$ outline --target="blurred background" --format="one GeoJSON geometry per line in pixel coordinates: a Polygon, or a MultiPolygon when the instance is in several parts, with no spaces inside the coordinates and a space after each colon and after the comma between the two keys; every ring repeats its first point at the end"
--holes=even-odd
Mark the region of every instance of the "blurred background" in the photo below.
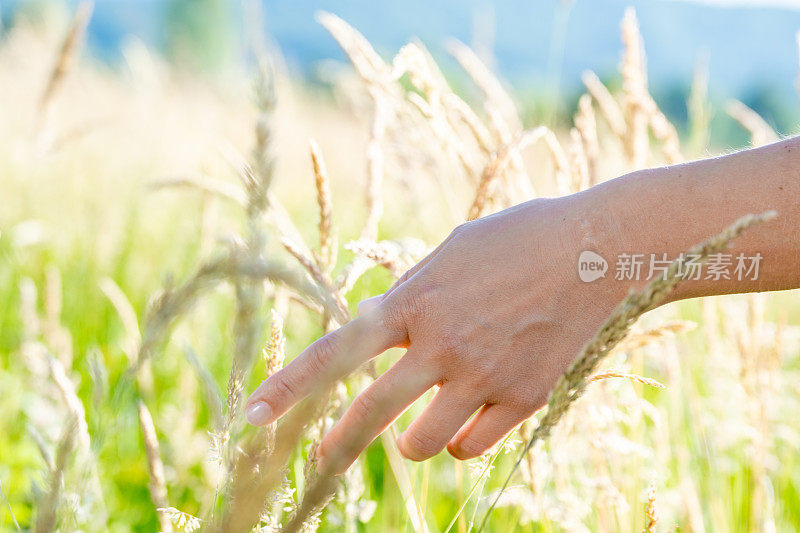
{"type": "MultiPolygon", "coordinates": [[[[482,196],[481,214],[535,197],[567,194],[643,167],[674,163],[773,141],[797,131],[800,3],[783,1],[574,0],[350,1],[99,0],[94,2],[0,0],[0,531],[190,531],[230,516],[243,447],[256,432],[242,423],[241,399],[270,373],[355,311],[358,300],[386,291],[395,278],[462,223],[482,196]],[[304,282],[297,285],[225,274],[209,281],[206,268],[237,253],[269,261],[304,282]],[[317,175],[308,152],[313,137],[328,177],[317,175]],[[491,195],[477,186],[487,172],[499,183],[491,195]]],[[[485,530],[502,531],[794,531],[800,523],[800,396],[800,299],[797,291],[679,302],[651,312],[609,360],[615,372],[591,385],[547,441],[526,454],[485,530]]],[[[489,456],[462,464],[444,453],[423,464],[400,460],[391,438],[372,444],[346,476],[324,512],[305,521],[302,531],[469,531],[487,510],[536,423],[535,416],[489,456]]],[[[343,383],[291,451],[257,523],[257,532],[274,532],[291,520],[309,486],[314,443],[370,379],[360,373],[343,383]]],[[[428,393],[395,424],[402,430],[430,398],[428,393]]],[[[380,372],[401,354],[396,350],[376,360],[380,372]]]]}
{"type": "MultiPolygon", "coordinates": [[[[762,115],[778,132],[790,132],[798,118],[796,30],[800,25],[800,2],[793,0],[552,0],[495,2],[478,0],[432,2],[417,0],[400,2],[353,0],[347,2],[300,0],[263,2],[267,32],[292,76],[323,88],[330,82],[332,62],[344,59],[342,51],[313,17],[319,10],[332,11],[357,28],[385,57],[416,36],[430,49],[443,71],[457,88],[467,81],[443,47],[450,36],[469,44],[513,87],[527,118],[568,111],[581,92],[580,73],[586,69],[593,69],[603,80],[613,79],[619,63],[619,22],[626,6],[639,7],[639,20],[648,55],[648,73],[656,100],[680,129],[685,130],[687,120],[686,101],[693,76],[707,76],[710,100],[717,107],[728,98],[738,99],[762,115]]],[[[88,31],[88,46],[93,56],[115,69],[123,59],[124,44],[134,38],[186,68],[212,75],[242,68],[247,58],[242,3],[222,0],[98,0],[88,31]]],[[[47,11],[68,11],[76,2],[5,0],[1,7],[4,24],[13,24],[16,17],[42,18],[47,11]]],[[[723,113],[712,124],[712,138],[723,145],[743,140],[723,113]]]]}

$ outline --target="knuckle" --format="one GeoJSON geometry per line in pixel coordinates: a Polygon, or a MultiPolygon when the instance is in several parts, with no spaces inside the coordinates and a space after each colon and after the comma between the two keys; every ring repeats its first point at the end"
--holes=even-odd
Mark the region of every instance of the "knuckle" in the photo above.
{"type": "Polygon", "coordinates": [[[440,356],[449,357],[456,357],[462,355],[466,350],[468,343],[464,333],[458,330],[452,329],[443,331],[439,334],[436,340],[436,351],[440,356]]]}
{"type": "Polygon", "coordinates": [[[405,336],[406,329],[398,298],[390,298],[382,303],[381,308],[382,312],[378,316],[379,323],[378,326],[384,330],[397,333],[405,336]]]}
{"type": "Polygon", "coordinates": [[[420,428],[407,432],[404,437],[405,441],[405,448],[408,453],[408,458],[414,460],[422,460],[434,456],[442,449],[442,445],[439,440],[430,430],[424,428],[420,428]]]}
{"type": "Polygon", "coordinates": [[[527,416],[531,414],[544,404],[540,394],[538,395],[528,390],[519,390],[510,392],[507,400],[505,403],[513,410],[527,416]]]}
{"type": "Polygon", "coordinates": [[[422,283],[415,283],[413,287],[410,285],[398,295],[398,297],[394,302],[395,307],[394,312],[395,316],[406,324],[414,324],[430,316],[433,305],[435,289],[422,283]]]}
{"type": "Polygon", "coordinates": [[[475,362],[471,376],[473,382],[473,386],[478,387],[495,389],[507,385],[507,372],[499,361],[492,357],[485,357],[475,362]]]}
{"type": "Polygon", "coordinates": [[[460,236],[464,234],[469,231],[472,226],[472,222],[463,222],[454,228],[451,233],[451,237],[455,238],[460,236]]]}
{"type": "Polygon", "coordinates": [[[395,284],[396,287],[405,283],[409,280],[412,275],[412,269],[409,269],[404,272],[398,279],[395,284]]]}
{"type": "Polygon", "coordinates": [[[297,394],[297,388],[291,378],[286,375],[286,373],[280,374],[281,373],[275,375],[274,388],[275,392],[282,402],[291,402],[293,398],[295,398],[297,394]]]}
{"type": "Polygon", "coordinates": [[[335,331],[322,337],[315,342],[313,350],[311,351],[308,363],[309,370],[314,374],[321,375],[332,372],[331,364],[333,363],[339,342],[339,334],[335,331]]]}
{"type": "Polygon", "coordinates": [[[368,390],[364,390],[353,402],[350,408],[352,415],[358,424],[365,424],[371,420],[371,418],[375,416],[378,411],[378,402],[368,390]]]}

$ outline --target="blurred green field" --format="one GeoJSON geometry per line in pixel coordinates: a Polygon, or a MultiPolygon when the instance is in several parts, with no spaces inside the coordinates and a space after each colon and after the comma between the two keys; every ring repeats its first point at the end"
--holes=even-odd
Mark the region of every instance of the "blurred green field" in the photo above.
{"type": "MultiPolygon", "coordinates": [[[[60,361],[84,408],[90,446],[79,440],[65,467],[57,511],[58,531],[157,531],[160,526],[148,485],[151,478],[136,406],[140,398],[152,412],[162,459],[169,506],[209,522],[223,471],[211,453],[213,414],[202,379],[185,354],[194,352],[224,399],[234,351],[236,289],[227,281],[207,293],[177,322],[166,343],[158,347],[142,381],[134,387],[129,372],[137,350],[135,337],[104,289],[112,280],[130,304],[140,328],[145,327],[149,303],[161,288],[188,280],[199,263],[236,243],[247,230],[247,217],[236,203],[190,187],[155,187],[157,183],[176,178],[213,179],[240,188],[237,160],[251,158],[259,112],[251,74],[235,75],[222,84],[181,71],[133,43],[126,53],[126,67],[115,73],[85,57],[66,73],[51,101],[41,102],[62,42],[63,29],[53,32],[20,25],[0,44],[0,72],[7,83],[0,85],[0,332],[0,529],[33,529],[52,478],[51,469],[69,410],[50,361],[60,361]]],[[[648,314],[633,334],[641,342],[615,352],[608,366],[659,380],[664,390],[621,378],[596,382],[544,444],[529,454],[486,525],[488,531],[640,531],[647,527],[648,487],[653,484],[658,522],[652,531],[794,531],[800,522],[800,438],[796,414],[800,406],[800,300],[796,292],[728,297],[677,303],[648,314]]],[[[306,243],[317,243],[318,212],[307,140],[318,140],[331,176],[333,212],[340,254],[334,277],[355,257],[344,245],[358,238],[364,222],[371,112],[362,81],[347,70],[337,90],[325,93],[277,76],[277,107],[269,112],[271,156],[275,162],[272,192],[281,200],[306,243]]],[[[421,122],[391,124],[383,144],[385,212],[378,229],[381,241],[414,237],[434,246],[464,217],[475,189],[451,153],[435,144],[421,122]]],[[[404,462],[420,512],[431,531],[467,531],[482,517],[519,453],[522,438],[514,433],[488,475],[481,475],[487,459],[458,463],[445,453],[423,464],[404,462]]],[[[414,523],[380,442],[375,442],[349,473],[320,518],[319,531],[412,531],[414,523]]],[[[325,331],[319,316],[266,283],[254,320],[259,348],[268,342],[270,308],[283,314],[289,359],[325,331]]],[[[597,112],[601,152],[596,169],[602,180],[628,171],[624,148],[597,112]]],[[[520,155],[538,195],[559,193],[548,148],[538,145],[520,155]]],[[[308,434],[293,452],[286,471],[291,486],[283,521],[304,492],[304,463],[314,435],[308,434]]],[[[375,265],[347,293],[348,307],[391,286],[391,273],[375,265]]],[[[265,256],[296,266],[267,221],[265,256]]],[[[682,139],[686,158],[707,153],[701,130],[690,140],[682,139]]],[[[243,388],[248,392],[267,376],[260,357],[243,388]]],[[[646,164],[664,163],[660,139],[653,137],[646,164]]],[[[352,398],[365,384],[365,378],[353,377],[340,398],[352,398]]],[[[395,424],[402,429],[428,399],[428,394],[395,424]]],[[[708,124],[696,105],[691,118],[696,129],[708,124]]],[[[491,205],[524,200],[511,191],[491,205]]],[[[385,369],[400,353],[380,357],[378,369],[385,369]]],[[[570,132],[557,130],[557,138],[567,145],[570,132]]]]}

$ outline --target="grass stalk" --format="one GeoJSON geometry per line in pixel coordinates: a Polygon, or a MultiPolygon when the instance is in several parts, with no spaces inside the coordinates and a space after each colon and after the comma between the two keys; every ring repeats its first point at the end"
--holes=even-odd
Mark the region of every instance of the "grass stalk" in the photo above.
{"type": "Polygon", "coordinates": [[[138,406],[139,421],[147,456],[150,479],[149,486],[150,495],[158,516],[160,531],[166,533],[172,532],[172,523],[169,516],[162,510],[168,508],[167,488],[164,473],[164,468],[161,458],[156,431],[151,414],[144,402],[139,401],[138,406]]]}

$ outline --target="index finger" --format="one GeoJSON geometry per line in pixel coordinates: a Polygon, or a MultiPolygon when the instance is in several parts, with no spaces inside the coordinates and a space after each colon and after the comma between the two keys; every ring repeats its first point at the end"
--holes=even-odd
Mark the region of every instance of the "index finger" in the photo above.
{"type": "Polygon", "coordinates": [[[362,364],[388,349],[405,341],[406,332],[390,326],[385,316],[384,306],[380,306],[372,311],[348,323],[314,342],[285,367],[268,378],[253,392],[246,402],[245,413],[248,423],[259,426],[272,423],[285,413],[295,404],[312,392],[315,388],[326,385],[345,376],[362,364]]]}

